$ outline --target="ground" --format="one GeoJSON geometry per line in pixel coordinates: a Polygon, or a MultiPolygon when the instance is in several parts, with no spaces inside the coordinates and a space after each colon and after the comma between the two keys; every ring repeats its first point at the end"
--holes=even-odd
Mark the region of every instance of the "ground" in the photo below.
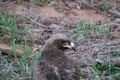
{"type": "MultiPolygon", "coordinates": [[[[11,15],[14,15],[15,23],[16,28],[17,26],[17,31],[13,30],[9,33],[5,32],[5,29],[1,28],[2,24],[4,22],[0,21],[0,46],[1,44],[0,51],[0,79],[4,80],[7,79],[20,79],[25,80],[30,78],[32,68],[32,64],[36,58],[40,56],[40,55],[34,56],[37,54],[41,51],[46,41],[52,34],[61,33],[65,34],[71,37],[75,44],[76,44],[77,48],[76,52],[70,51],[66,52],[69,58],[73,59],[81,65],[81,75],[83,78],[83,80],[118,80],[120,79],[119,75],[120,57],[119,59],[120,53],[120,5],[120,1],[104,0],[94,1],[96,0],[92,0],[86,1],[88,0],[81,1],[83,0],[78,0],[71,2],[62,0],[53,0],[49,3],[45,3],[45,5],[38,4],[37,0],[20,1],[18,0],[17,1],[11,0],[3,0],[0,4],[0,10],[6,12],[11,15]],[[26,29],[28,29],[24,35],[22,31],[26,29]],[[22,49],[18,48],[22,46],[22,49]],[[22,33],[19,34],[18,31],[22,33]],[[18,54],[14,53],[19,53],[19,56],[18,54]],[[14,31],[16,32],[11,32],[14,31]],[[30,54],[25,54],[28,53],[30,54]],[[71,54],[74,53],[76,54],[71,54]]],[[[1,18],[4,18],[0,16],[0,20],[4,20],[1,18]]],[[[6,28],[6,31],[11,29],[6,28]]],[[[8,23],[10,23],[9,21],[8,19],[8,23]]]]}

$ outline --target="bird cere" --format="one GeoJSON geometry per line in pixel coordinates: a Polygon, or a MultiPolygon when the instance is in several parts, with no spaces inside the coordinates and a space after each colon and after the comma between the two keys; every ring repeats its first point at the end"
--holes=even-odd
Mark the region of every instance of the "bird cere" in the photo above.
{"type": "Polygon", "coordinates": [[[69,38],[65,35],[61,34],[56,34],[52,36],[50,37],[52,38],[49,38],[44,47],[44,49],[42,53],[41,58],[34,62],[33,66],[32,79],[33,80],[80,80],[80,69],[79,65],[72,60],[67,57],[64,51],[67,49],[71,49],[75,50],[75,46],[73,42],[71,42],[69,38]]]}

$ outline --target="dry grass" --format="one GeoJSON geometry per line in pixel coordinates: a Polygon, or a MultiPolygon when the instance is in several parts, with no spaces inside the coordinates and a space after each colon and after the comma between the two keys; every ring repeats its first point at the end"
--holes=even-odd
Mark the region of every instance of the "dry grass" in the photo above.
{"type": "Polygon", "coordinates": [[[51,35],[59,32],[65,34],[66,34],[71,37],[74,42],[76,43],[77,47],[76,54],[71,54],[68,56],[75,60],[81,65],[83,72],[80,73],[86,78],[92,80],[112,80],[119,79],[120,73],[119,75],[120,68],[119,70],[120,62],[119,64],[120,48],[120,39],[119,35],[120,33],[118,24],[116,25],[110,22],[108,22],[104,24],[98,24],[100,25],[94,24],[89,24],[83,21],[78,22],[76,26],[76,27],[71,26],[71,24],[67,24],[63,22],[65,21],[59,18],[58,19],[54,18],[45,19],[43,20],[40,18],[22,17],[25,18],[22,24],[23,25],[24,23],[23,29],[20,29],[20,27],[18,27],[18,23],[16,23],[16,18],[19,22],[18,18],[12,16],[7,14],[1,14],[0,17],[0,36],[1,42],[3,42],[7,40],[8,43],[11,43],[12,48],[14,56],[6,55],[7,53],[6,54],[0,51],[0,80],[27,80],[31,77],[32,67],[33,62],[40,57],[42,51],[38,51],[38,54],[30,54],[32,53],[31,46],[36,46],[41,45],[40,50],[42,50],[42,48],[45,42],[51,35]],[[25,47],[25,49],[24,53],[21,57],[17,57],[16,54],[16,44],[18,44],[25,47]],[[31,27],[31,28],[27,30],[26,25],[32,26],[31,27]],[[87,66],[84,66],[84,67],[80,64],[83,64],[87,66]],[[18,38],[22,36],[22,39],[18,38]],[[61,29],[61,26],[65,26],[63,27],[61,29]]]}

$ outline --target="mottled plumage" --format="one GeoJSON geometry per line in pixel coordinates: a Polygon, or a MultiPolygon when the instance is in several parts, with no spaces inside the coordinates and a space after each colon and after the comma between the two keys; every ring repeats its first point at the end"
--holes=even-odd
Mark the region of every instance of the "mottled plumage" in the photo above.
{"type": "Polygon", "coordinates": [[[42,54],[41,58],[34,63],[33,67],[32,80],[80,80],[80,69],[78,65],[76,64],[78,63],[76,63],[70,59],[68,59],[68,58],[64,52],[64,50],[71,48],[74,49],[74,44],[72,43],[71,42],[68,38],[67,36],[60,34],[56,34],[52,36],[46,43],[43,51],[42,54]]]}

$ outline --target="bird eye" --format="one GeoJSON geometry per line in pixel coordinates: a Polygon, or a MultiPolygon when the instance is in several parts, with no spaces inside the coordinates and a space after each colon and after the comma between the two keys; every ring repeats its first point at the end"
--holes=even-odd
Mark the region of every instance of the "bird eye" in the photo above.
{"type": "Polygon", "coordinates": [[[64,44],[66,41],[65,40],[61,40],[60,43],[64,44]]]}

